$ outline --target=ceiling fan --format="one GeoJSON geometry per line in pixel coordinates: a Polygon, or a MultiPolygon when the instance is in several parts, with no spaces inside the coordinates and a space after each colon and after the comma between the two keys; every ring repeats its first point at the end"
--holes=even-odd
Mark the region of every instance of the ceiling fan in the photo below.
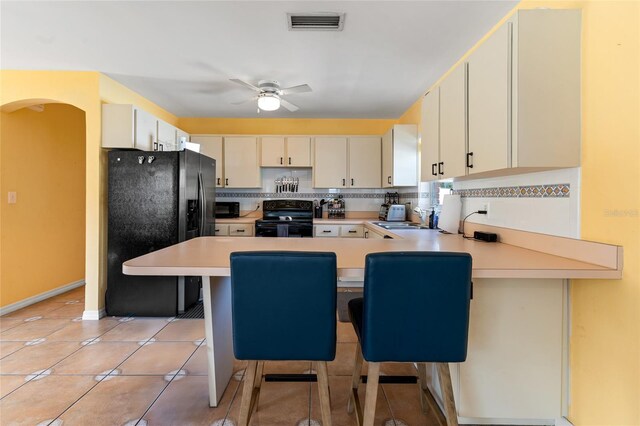
{"type": "Polygon", "coordinates": [[[312,90],[310,86],[306,84],[285,88],[280,88],[279,82],[274,80],[260,80],[257,87],[239,79],[231,79],[229,80],[259,93],[256,96],[240,102],[231,103],[237,105],[257,100],[258,108],[258,113],[260,110],[269,111],[274,111],[278,109],[282,106],[292,112],[296,111],[300,108],[284,99],[281,96],[297,93],[311,92],[312,90]]]}

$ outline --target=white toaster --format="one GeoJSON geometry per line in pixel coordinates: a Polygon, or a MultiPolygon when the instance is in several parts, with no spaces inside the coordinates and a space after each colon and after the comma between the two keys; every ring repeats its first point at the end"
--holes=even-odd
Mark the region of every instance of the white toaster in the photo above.
{"type": "Polygon", "coordinates": [[[386,221],[406,221],[406,206],[403,204],[391,204],[388,208],[387,214],[386,221]]]}

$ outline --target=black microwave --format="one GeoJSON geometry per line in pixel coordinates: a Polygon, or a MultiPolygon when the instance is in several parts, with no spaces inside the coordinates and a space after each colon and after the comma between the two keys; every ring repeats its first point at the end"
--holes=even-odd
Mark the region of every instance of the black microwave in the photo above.
{"type": "Polygon", "coordinates": [[[215,210],[215,217],[220,218],[238,218],[240,213],[239,202],[222,202],[216,201],[215,210]]]}

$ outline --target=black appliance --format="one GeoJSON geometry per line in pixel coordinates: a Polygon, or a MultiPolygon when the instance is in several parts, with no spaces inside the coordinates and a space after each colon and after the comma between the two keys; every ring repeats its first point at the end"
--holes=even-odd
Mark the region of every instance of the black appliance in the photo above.
{"type": "Polygon", "coordinates": [[[263,202],[263,219],[255,221],[255,233],[256,237],[313,237],[313,203],[310,201],[284,199],[286,200],[269,200],[263,202]]]}
{"type": "Polygon", "coordinates": [[[223,202],[217,201],[215,205],[215,216],[218,218],[238,218],[240,214],[239,202],[223,202]]]}
{"type": "Polygon", "coordinates": [[[215,160],[193,151],[186,150],[170,152],[109,151],[108,180],[108,236],[106,309],[107,315],[174,316],[199,300],[201,277],[149,276],[132,276],[122,274],[122,263],[131,259],[195,237],[214,235],[215,221],[215,160]]]}

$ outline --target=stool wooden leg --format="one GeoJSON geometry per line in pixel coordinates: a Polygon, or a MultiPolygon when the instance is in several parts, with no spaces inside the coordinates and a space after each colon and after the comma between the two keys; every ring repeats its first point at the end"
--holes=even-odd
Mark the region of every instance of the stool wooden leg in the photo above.
{"type": "Polygon", "coordinates": [[[426,369],[427,367],[425,363],[417,363],[418,377],[419,394],[421,406],[423,413],[427,414],[428,403],[426,399],[425,392],[427,389],[427,380],[426,369]]]}
{"type": "Polygon", "coordinates": [[[315,362],[318,381],[319,396],[322,416],[322,426],[332,426],[331,415],[331,411],[327,365],[324,361],[315,362]]]}
{"type": "Polygon", "coordinates": [[[376,362],[369,362],[368,366],[367,381],[365,402],[363,420],[363,426],[374,426],[375,413],[379,380],[380,367],[380,363],[376,362]]]}
{"type": "MultiPolygon", "coordinates": [[[[363,357],[360,344],[358,342],[355,352],[355,362],[354,371],[352,377],[352,391],[349,400],[348,399],[347,411],[350,415],[354,411],[354,407],[359,408],[359,405],[357,393],[358,387],[360,383],[361,377],[361,373],[363,361],[363,357]]],[[[356,413],[359,417],[357,422],[361,423],[361,413],[356,413]]]]}
{"type": "Polygon", "coordinates": [[[259,398],[262,380],[263,375],[264,361],[259,361],[257,364],[257,368],[254,383],[254,396],[252,400],[252,405],[249,412],[254,412],[254,407],[256,412],[259,402],[259,398]]]}
{"type": "Polygon", "coordinates": [[[440,381],[443,393],[443,400],[446,416],[448,426],[458,426],[457,415],[450,374],[448,363],[437,363],[440,381]]]}
{"type": "Polygon", "coordinates": [[[251,410],[254,392],[254,386],[258,361],[249,361],[245,371],[244,383],[239,416],[239,426],[248,426],[249,421],[251,414],[251,410]]]}

